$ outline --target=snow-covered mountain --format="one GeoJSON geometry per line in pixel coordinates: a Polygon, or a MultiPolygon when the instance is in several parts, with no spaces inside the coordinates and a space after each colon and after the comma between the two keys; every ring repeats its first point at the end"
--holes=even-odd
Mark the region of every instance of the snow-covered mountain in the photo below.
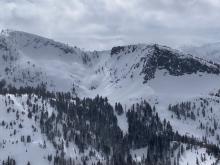
{"type": "MultiPolygon", "coordinates": [[[[111,132],[113,128],[118,133],[115,144],[120,144],[118,150],[122,148],[121,143],[129,147],[129,154],[134,162],[144,163],[144,157],[148,157],[150,147],[147,142],[140,143],[134,138],[131,146],[126,140],[130,141],[135,136],[131,128],[148,130],[148,125],[155,125],[149,121],[156,119],[157,130],[155,136],[169,132],[167,126],[160,130],[160,121],[165,125],[171,125],[173,133],[178,131],[178,135],[172,135],[174,140],[168,140],[173,153],[165,154],[169,159],[166,163],[172,165],[176,163],[185,164],[210,164],[218,162],[218,157],[211,152],[206,152],[214,145],[219,146],[220,128],[219,124],[220,116],[219,110],[220,104],[220,98],[218,94],[220,87],[220,65],[210,60],[181,52],[165,46],[154,44],[149,45],[143,44],[113,47],[111,50],[90,52],[42,37],[24,32],[5,30],[0,34],[0,81],[1,93],[0,138],[0,162],[7,161],[9,155],[12,162],[15,160],[17,164],[50,164],[52,160],[59,164],[70,164],[70,157],[76,163],[106,163],[109,158],[118,162],[121,158],[114,157],[114,147],[109,149],[108,145],[112,144],[112,138],[108,139],[102,133],[92,126],[98,124],[95,117],[91,119],[92,115],[89,110],[93,109],[100,117],[99,121],[105,121],[105,114],[112,120],[107,120],[103,127],[111,132]],[[149,116],[141,118],[145,111],[141,109],[149,109],[143,102],[147,101],[154,111],[149,116]],[[182,140],[179,136],[194,137],[198,142],[191,140],[182,140]],[[69,160],[67,163],[55,157],[61,155],[69,160]],[[76,109],[76,113],[72,114],[67,110],[72,107],[76,109]],[[91,132],[85,131],[78,125],[85,125],[91,132]],[[140,127],[136,128],[131,122],[135,120],[140,127]],[[133,109],[140,113],[133,118],[133,109]],[[97,144],[107,144],[101,149],[97,144]],[[107,100],[97,97],[97,95],[108,98],[107,100]],[[83,99],[85,96],[91,100],[83,99]],[[120,106],[115,106],[116,101],[120,106]],[[44,86],[43,90],[38,86],[44,86]],[[54,92],[60,92],[56,96],[54,92]],[[74,117],[71,121],[69,116],[74,117]],[[78,111],[81,107],[82,113],[78,111]],[[86,133],[81,137],[82,132],[86,133]],[[109,108],[109,112],[104,111],[109,108]],[[123,141],[118,141],[121,137],[123,141]],[[73,135],[74,140],[70,139],[73,135]]],[[[135,137],[143,137],[140,131],[135,137]]]]}
{"type": "MultiPolygon", "coordinates": [[[[134,45],[114,47],[112,50],[103,51],[85,52],[78,48],[69,46],[55,41],[27,33],[7,30],[2,32],[1,39],[1,52],[2,57],[1,64],[1,79],[5,79],[7,83],[13,86],[35,86],[43,82],[47,84],[47,88],[54,91],[69,91],[74,87],[78,95],[83,97],[85,96],[94,97],[98,94],[111,98],[112,102],[118,101],[122,101],[123,95],[127,97],[133,92],[134,99],[146,96],[146,92],[142,93],[144,88],[147,91],[148,95],[158,93],[155,91],[162,92],[161,85],[154,86],[158,83],[162,83],[162,81],[156,79],[163,79],[163,83],[173,82],[172,78],[179,80],[184,77],[188,81],[192,82],[200,81],[198,92],[200,92],[201,85],[205,85],[207,90],[218,87],[218,83],[209,85],[205,82],[213,78],[218,82],[219,65],[188,55],[183,54],[177,51],[167,47],[158,45],[134,45]],[[170,80],[165,80],[168,76],[170,80]]],[[[167,88],[174,88],[173,84],[168,84],[167,88]]],[[[187,83],[183,82],[182,88],[186,87],[187,83]]],[[[125,100],[132,99],[132,95],[130,98],[125,98],[125,100]]],[[[177,86],[182,85],[179,82],[177,86]]]]}

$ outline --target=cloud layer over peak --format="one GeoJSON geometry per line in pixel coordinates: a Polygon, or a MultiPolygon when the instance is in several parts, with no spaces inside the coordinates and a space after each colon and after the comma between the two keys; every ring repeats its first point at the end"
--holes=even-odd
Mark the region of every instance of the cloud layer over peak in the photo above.
{"type": "Polygon", "coordinates": [[[0,28],[3,29],[7,28],[24,31],[37,34],[87,49],[93,50],[96,49],[109,49],[115,45],[120,45],[136,43],[145,43],[154,42],[175,47],[186,44],[200,44],[210,42],[215,42],[219,41],[220,35],[220,0],[131,0],[70,0],[2,0],[0,3],[0,28]]]}

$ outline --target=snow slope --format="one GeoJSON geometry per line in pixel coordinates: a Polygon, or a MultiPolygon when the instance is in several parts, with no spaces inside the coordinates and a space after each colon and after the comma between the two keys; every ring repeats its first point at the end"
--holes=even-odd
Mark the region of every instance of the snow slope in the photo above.
{"type": "MultiPolygon", "coordinates": [[[[10,94],[6,95],[7,96],[0,95],[0,133],[0,162],[6,161],[8,157],[15,159],[18,165],[26,164],[29,162],[34,165],[46,165],[51,163],[47,160],[49,155],[56,155],[56,151],[53,145],[43,133],[41,132],[39,120],[40,120],[40,113],[46,112],[50,115],[57,112],[51,107],[50,103],[34,95],[32,95],[30,100],[28,100],[28,95],[15,96],[10,94]],[[33,109],[33,105],[38,107],[37,113],[30,117],[28,114],[30,109],[33,109]],[[28,141],[28,136],[30,136],[30,141],[28,141]],[[27,105],[27,100],[29,103],[27,105]]],[[[72,144],[69,148],[64,149],[66,157],[70,156],[71,158],[75,160],[75,163],[81,163],[81,158],[85,155],[89,155],[89,149],[82,154],[76,145],[72,144]]],[[[96,156],[90,157],[89,163],[94,163],[98,161],[98,160],[102,161],[103,157],[95,150],[91,148],[95,153],[96,156]]]]}
{"type": "MultiPolygon", "coordinates": [[[[0,139],[0,148],[1,152],[0,157],[0,162],[7,159],[9,155],[15,159],[18,164],[22,164],[27,163],[32,160],[38,164],[46,164],[48,163],[46,155],[56,153],[52,146],[41,133],[39,127],[34,120],[27,117],[28,108],[25,103],[27,99],[27,95],[20,97],[16,97],[12,95],[8,95],[6,96],[0,96],[1,107],[1,111],[0,122],[1,120],[0,130],[1,134],[0,139]],[[32,136],[31,143],[27,142],[27,136],[32,136]],[[22,135],[25,137],[25,141],[23,143],[21,140],[22,135]],[[46,140],[45,146],[47,147],[43,147],[46,140]],[[26,152],[25,157],[23,156],[26,152]],[[21,127],[18,126],[21,125],[21,127]]],[[[47,108],[50,109],[49,105],[47,108]]]]}

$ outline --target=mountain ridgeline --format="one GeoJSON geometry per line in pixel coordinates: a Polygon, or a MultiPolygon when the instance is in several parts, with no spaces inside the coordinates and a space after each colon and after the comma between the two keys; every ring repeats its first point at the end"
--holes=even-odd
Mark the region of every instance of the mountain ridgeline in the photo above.
{"type": "MultiPolygon", "coordinates": [[[[220,72],[220,65],[216,63],[206,61],[200,58],[197,58],[190,55],[185,55],[180,53],[180,52],[172,50],[170,48],[162,46],[155,44],[156,45],[146,46],[145,50],[146,49],[152,49],[151,54],[147,54],[139,60],[144,62],[143,63],[143,67],[141,73],[145,75],[144,78],[145,82],[153,78],[157,69],[164,69],[168,71],[170,75],[179,76],[186,74],[191,74],[199,72],[203,72],[215,74],[219,74],[220,72]]],[[[136,45],[130,45],[125,47],[121,46],[117,47],[113,47],[111,51],[111,56],[116,55],[121,53],[123,54],[127,54],[132,53],[136,51],[137,47],[136,45]]],[[[144,52],[144,50],[141,51],[144,52]]]]}

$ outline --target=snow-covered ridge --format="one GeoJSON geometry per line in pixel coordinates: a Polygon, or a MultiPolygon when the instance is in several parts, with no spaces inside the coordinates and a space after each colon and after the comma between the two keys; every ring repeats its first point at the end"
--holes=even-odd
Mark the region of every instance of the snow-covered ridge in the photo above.
{"type": "Polygon", "coordinates": [[[9,43],[14,45],[17,49],[24,49],[27,47],[34,49],[42,49],[45,47],[53,47],[61,50],[65,54],[75,54],[76,56],[82,52],[79,48],[70,46],[69,45],[58,42],[51,39],[45,38],[44,37],[33,34],[28,33],[19,31],[7,30],[2,30],[1,34],[1,38],[5,38],[9,43]]]}
{"type": "Polygon", "coordinates": [[[68,91],[73,89],[73,85],[79,96],[89,96],[93,97],[99,94],[113,98],[117,98],[116,96],[126,93],[125,90],[127,85],[132,90],[128,93],[134,93],[134,89],[138,94],[131,98],[141,98],[144,93],[140,95],[142,89],[146,89],[151,94],[155,92],[148,84],[142,84],[150,80],[154,81],[159,70],[165,70],[169,75],[178,76],[198,74],[218,75],[220,71],[219,66],[208,61],[185,54],[177,50],[165,46],[154,44],[147,45],[145,44],[141,44],[115,47],[110,50],[102,51],[85,52],[78,48],[69,46],[40,36],[24,32],[8,30],[3,30],[0,36],[3,47],[8,49],[1,49],[0,54],[2,56],[0,72],[1,79],[7,80],[7,83],[17,87],[30,85],[31,86],[36,86],[41,83],[46,83],[49,90],[62,91],[68,91]]]}

